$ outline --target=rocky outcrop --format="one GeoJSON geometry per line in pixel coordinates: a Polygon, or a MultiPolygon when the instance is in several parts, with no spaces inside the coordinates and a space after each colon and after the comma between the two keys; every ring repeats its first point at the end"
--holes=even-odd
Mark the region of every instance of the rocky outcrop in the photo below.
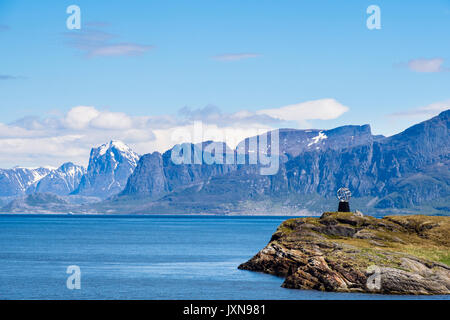
{"type": "Polygon", "coordinates": [[[284,277],[283,288],[308,289],[339,292],[365,292],[387,294],[413,294],[417,295],[450,294],[450,217],[410,216],[393,216],[380,219],[348,213],[325,213],[319,218],[301,218],[287,220],[279,226],[268,245],[247,262],[240,265],[239,269],[262,272],[284,277]]]}

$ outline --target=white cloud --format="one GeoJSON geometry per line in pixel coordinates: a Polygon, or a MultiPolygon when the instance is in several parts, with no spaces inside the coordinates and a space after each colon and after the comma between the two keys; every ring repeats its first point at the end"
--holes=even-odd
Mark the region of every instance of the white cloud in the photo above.
{"type": "Polygon", "coordinates": [[[439,58],[434,58],[432,59],[414,59],[409,61],[408,64],[408,68],[413,71],[423,73],[431,73],[447,71],[449,70],[443,66],[444,60],[445,59],[439,58]]]}
{"type": "Polygon", "coordinates": [[[112,130],[121,130],[133,128],[133,121],[127,114],[120,112],[98,111],[96,108],[88,106],[79,106],[71,109],[64,118],[62,123],[70,129],[83,129],[88,128],[112,130]]]}
{"type": "Polygon", "coordinates": [[[122,43],[117,43],[113,41],[117,36],[101,30],[92,28],[92,27],[101,28],[109,26],[104,23],[92,23],[76,32],[67,32],[64,34],[66,38],[66,44],[79,50],[85,53],[86,57],[90,58],[106,56],[112,57],[123,56],[131,56],[140,55],[154,48],[154,46],[128,42],[122,43]]]}
{"type": "Polygon", "coordinates": [[[71,109],[67,114],[63,122],[70,128],[75,129],[81,129],[87,127],[89,123],[100,115],[100,112],[93,107],[85,106],[79,106],[71,109]]]}
{"type": "Polygon", "coordinates": [[[219,61],[237,61],[245,59],[260,57],[262,55],[255,53],[238,53],[234,54],[225,54],[214,56],[213,59],[219,61]]]}
{"type": "Polygon", "coordinates": [[[133,121],[129,116],[124,113],[114,112],[102,112],[96,117],[91,120],[90,123],[94,128],[113,130],[122,130],[131,129],[133,126],[133,121]]]}
{"type": "Polygon", "coordinates": [[[121,140],[128,144],[138,153],[143,154],[155,151],[163,152],[182,141],[175,141],[173,133],[177,131],[192,132],[197,124],[201,123],[203,127],[201,135],[195,134],[182,137],[187,142],[199,142],[209,140],[216,140],[222,136],[232,148],[245,138],[266,131],[283,126],[294,121],[301,125],[307,121],[317,119],[325,120],[337,118],[349,108],[332,99],[322,99],[271,109],[260,110],[255,112],[244,110],[234,113],[223,113],[218,107],[210,106],[196,110],[185,108],[181,109],[178,115],[148,116],[134,116],[124,113],[98,109],[92,106],[76,106],[64,114],[53,114],[44,118],[34,117],[27,117],[8,124],[0,123],[0,167],[23,166],[58,166],[65,162],[70,161],[86,166],[91,148],[112,140],[121,140]]]}
{"type": "Polygon", "coordinates": [[[328,120],[337,118],[350,109],[333,99],[320,99],[286,106],[280,108],[260,110],[256,113],[260,115],[264,114],[279,120],[290,121],[296,121],[299,125],[303,125],[305,121],[318,119],[319,120],[328,120]]]}
{"type": "Polygon", "coordinates": [[[33,137],[33,135],[29,130],[16,126],[8,125],[1,123],[0,124],[0,139],[14,138],[27,137],[33,137]]]}

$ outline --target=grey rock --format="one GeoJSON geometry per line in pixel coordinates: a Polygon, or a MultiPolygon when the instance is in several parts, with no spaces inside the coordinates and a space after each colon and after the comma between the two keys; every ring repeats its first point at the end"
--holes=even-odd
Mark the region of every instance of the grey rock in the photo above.
{"type": "MultiPolygon", "coordinates": [[[[136,169],[130,177],[124,190],[119,196],[143,196],[158,199],[169,193],[182,189],[187,189],[208,181],[212,177],[229,173],[236,170],[236,166],[231,164],[176,164],[171,160],[172,149],[162,154],[155,152],[141,157],[136,169]]],[[[197,149],[202,158],[204,154],[203,149],[193,144],[186,144],[187,148],[191,149],[193,158],[197,149]]],[[[226,150],[226,145],[222,144],[224,150],[226,150]]]]}
{"type": "Polygon", "coordinates": [[[363,217],[364,216],[362,212],[358,210],[357,209],[354,213],[355,215],[359,217],[363,217]]]}
{"type": "Polygon", "coordinates": [[[119,141],[110,141],[112,142],[91,150],[89,165],[86,173],[81,179],[79,186],[72,194],[75,195],[99,197],[105,199],[122,191],[125,187],[128,179],[136,167],[140,156],[134,152],[126,145],[119,141]]]}
{"type": "Polygon", "coordinates": [[[448,284],[449,280],[448,275],[444,278],[431,270],[424,271],[420,271],[420,273],[410,272],[395,268],[383,267],[380,274],[381,280],[381,286],[378,292],[386,294],[416,294],[414,295],[423,294],[423,295],[430,294],[450,294],[450,287],[448,284]],[[432,276],[436,274],[436,278],[432,276]]]}

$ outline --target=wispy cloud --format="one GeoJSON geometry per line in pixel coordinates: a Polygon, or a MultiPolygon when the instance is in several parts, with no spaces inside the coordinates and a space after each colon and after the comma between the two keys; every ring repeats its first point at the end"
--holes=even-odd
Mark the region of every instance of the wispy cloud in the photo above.
{"type": "Polygon", "coordinates": [[[110,23],[101,21],[88,21],[90,22],[85,22],[83,25],[87,27],[98,27],[102,28],[103,27],[109,27],[110,25],[110,23]]]}
{"type": "Polygon", "coordinates": [[[233,113],[222,112],[221,109],[213,105],[208,105],[203,108],[195,109],[187,107],[180,109],[178,114],[182,124],[189,123],[195,121],[199,121],[216,125],[221,127],[232,126],[238,127],[255,126],[275,126],[286,122],[284,120],[278,119],[265,114],[256,114],[258,113],[245,110],[233,113]]]}
{"type": "Polygon", "coordinates": [[[109,25],[103,22],[92,22],[84,26],[81,30],[76,30],[64,33],[67,41],[66,42],[69,46],[73,47],[85,53],[86,57],[91,58],[95,57],[118,56],[133,56],[140,55],[155,47],[150,45],[145,45],[128,42],[117,42],[113,40],[118,38],[118,36],[102,30],[98,29],[109,25]]]}
{"type": "Polygon", "coordinates": [[[118,44],[114,44],[106,45],[95,48],[88,52],[88,57],[105,56],[125,56],[140,55],[153,48],[153,46],[140,45],[131,43],[120,43],[118,44]]]}
{"type": "Polygon", "coordinates": [[[0,80],[12,80],[16,79],[16,77],[11,75],[8,75],[0,74],[0,80]]]}
{"type": "Polygon", "coordinates": [[[411,119],[413,116],[415,121],[418,118],[423,118],[424,120],[437,115],[438,114],[443,111],[450,109],[450,100],[443,101],[434,103],[428,105],[410,109],[400,112],[392,113],[387,116],[394,118],[402,118],[411,119]]]}
{"type": "Polygon", "coordinates": [[[407,67],[412,71],[422,73],[434,73],[439,72],[450,71],[450,69],[443,66],[444,62],[444,58],[437,58],[427,59],[422,58],[418,59],[415,59],[411,60],[407,63],[407,67]]]}
{"type": "Polygon", "coordinates": [[[211,58],[215,59],[213,60],[222,61],[237,61],[247,59],[260,57],[261,55],[262,54],[252,53],[238,53],[236,54],[227,54],[217,55],[211,58]]]}
{"type": "Polygon", "coordinates": [[[17,76],[5,74],[0,74],[0,80],[10,80],[23,79],[25,78],[21,76],[17,76]]]}

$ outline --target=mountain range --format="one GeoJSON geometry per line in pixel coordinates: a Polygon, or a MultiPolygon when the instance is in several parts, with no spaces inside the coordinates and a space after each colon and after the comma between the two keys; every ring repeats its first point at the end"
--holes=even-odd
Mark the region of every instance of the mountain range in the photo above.
{"type": "Polygon", "coordinates": [[[277,214],[314,214],[337,207],[336,190],[340,187],[347,186],[353,193],[351,207],[369,213],[401,213],[450,214],[450,152],[449,125],[450,109],[431,119],[419,123],[394,136],[386,137],[372,134],[369,125],[357,126],[344,126],[329,130],[313,130],[279,129],[279,169],[275,175],[260,175],[261,164],[250,164],[248,160],[252,155],[252,141],[262,141],[262,136],[246,138],[233,151],[223,143],[208,141],[198,144],[183,144],[184,150],[191,150],[193,155],[198,153],[204,158],[211,155],[209,150],[236,158],[241,155],[246,159],[246,163],[176,164],[171,157],[173,149],[139,156],[123,143],[114,141],[92,149],[87,169],[68,163],[57,169],[45,168],[30,169],[18,168],[0,170],[0,198],[4,204],[2,212],[65,212],[88,213],[157,213],[264,214],[270,215],[277,214]]]}

